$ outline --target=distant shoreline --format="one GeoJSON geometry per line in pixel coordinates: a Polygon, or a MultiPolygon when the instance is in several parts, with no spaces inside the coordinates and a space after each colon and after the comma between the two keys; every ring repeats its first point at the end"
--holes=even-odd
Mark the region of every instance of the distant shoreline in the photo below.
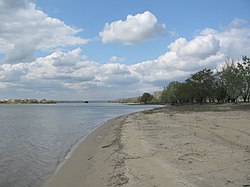
{"type": "Polygon", "coordinates": [[[2,100],[1,99],[0,104],[55,104],[58,103],[54,100],[45,100],[45,99],[38,101],[40,100],[34,99],[12,99],[8,100],[2,100]]]}
{"type": "Polygon", "coordinates": [[[0,100],[0,104],[53,104],[66,103],[64,104],[71,103],[86,103],[84,104],[91,103],[116,103],[128,105],[166,105],[162,103],[132,103],[122,102],[107,100],[48,100],[42,99],[44,100],[30,99],[10,99],[6,100],[6,99],[4,100],[0,100]]]}

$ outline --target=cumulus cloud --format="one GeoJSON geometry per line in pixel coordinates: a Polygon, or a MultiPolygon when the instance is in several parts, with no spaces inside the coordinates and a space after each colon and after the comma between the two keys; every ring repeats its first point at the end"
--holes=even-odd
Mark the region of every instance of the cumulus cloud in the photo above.
{"type": "Polygon", "coordinates": [[[126,59],[125,58],[116,56],[112,56],[109,60],[109,63],[115,63],[122,62],[126,59]]]}
{"type": "Polygon", "coordinates": [[[135,44],[143,42],[154,38],[164,33],[166,28],[167,27],[163,24],[159,24],[157,19],[151,12],[147,11],[143,13],[135,15],[128,15],[126,20],[124,21],[121,20],[115,21],[111,23],[106,23],[102,32],[98,33],[101,38],[103,43],[116,42],[118,42],[126,44],[135,44]]]}
{"type": "Polygon", "coordinates": [[[244,21],[236,19],[234,23],[220,30],[206,28],[190,40],[183,37],[177,39],[167,46],[166,52],[155,59],[141,62],[131,65],[119,63],[115,60],[106,64],[102,64],[88,60],[86,56],[82,54],[81,48],[77,48],[71,51],[66,51],[58,50],[45,57],[37,58],[28,63],[24,62],[13,64],[7,63],[0,65],[0,88],[5,90],[13,88],[19,89],[23,92],[34,91],[52,95],[56,93],[67,99],[67,92],[70,97],[84,98],[115,98],[138,95],[146,91],[155,91],[160,90],[169,82],[173,80],[184,80],[189,75],[204,68],[209,68],[214,69],[222,63],[223,63],[226,57],[241,58],[241,54],[250,56],[250,26],[244,21]]]}
{"type": "Polygon", "coordinates": [[[45,50],[72,45],[84,44],[88,41],[75,35],[81,31],[80,29],[76,29],[65,24],[65,23],[58,19],[50,17],[42,11],[37,9],[34,3],[30,1],[26,0],[0,0],[0,45],[0,52],[5,54],[5,63],[19,63],[24,62],[31,61],[35,50],[45,50]]]}
{"type": "Polygon", "coordinates": [[[179,49],[178,51],[175,51],[179,54],[178,55],[186,57],[196,57],[200,59],[213,55],[215,55],[220,49],[219,43],[220,45],[220,43],[218,39],[211,35],[206,35],[204,36],[198,36],[194,39],[189,42],[185,42],[179,49]]]}
{"type": "Polygon", "coordinates": [[[211,34],[212,35],[220,41],[220,44],[221,52],[228,55],[229,56],[238,57],[245,54],[249,54],[250,48],[250,27],[246,20],[235,18],[230,25],[225,27],[221,32],[213,29],[208,28],[204,29],[201,33],[203,35],[207,35],[211,34]]]}
{"type": "Polygon", "coordinates": [[[102,66],[102,70],[103,69],[105,73],[110,74],[125,74],[129,73],[129,69],[127,65],[123,64],[113,63],[108,63],[110,64],[105,64],[102,66]]]}
{"type": "Polygon", "coordinates": [[[188,42],[185,38],[180,38],[175,41],[168,46],[171,52],[175,52],[178,56],[180,56],[188,58],[192,57],[193,58],[197,58],[202,59],[208,56],[216,54],[219,50],[220,52],[220,42],[217,38],[210,34],[205,34],[207,35],[201,35],[197,36],[192,40],[188,42]]]}
{"type": "Polygon", "coordinates": [[[0,6],[2,6],[8,8],[15,8],[24,7],[26,4],[27,0],[0,0],[0,6]]]}
{"type": "Polygon", "coordinates": [[[85,65],[81,64],[81,61],[86,57],[81,55],[81,50],[78,48],[76,49],[68,52],[56,51],[46,57],[42,58],[38,58],[38,59],[30,63],[26,63],[27,70],[26,79],[32,80],[41,79],[52,81],[60,82],[64,83],[69,82],[73,82],[90,81],[94,79],[93,72],[92,72],[90,67],[95,66],[95,63],[90,63],[92,62],[86,63],[85,61],[85,65]]]}
{"type": "Polygon", "coordinates": [[[2,82],[6,83],[19,81],[22,77],[24,75],[26,75],[27,71],[27,69],[26,64],[25,64],[19,63],[21,64],[4,64],[0,66],[0,82],[2,82]]]}
{"type": "Polygon", "coordinates": [[[250,27],[245,20],[235,19],[230,25],[221,30],[216,30],[208,28],[204,29],[200,34],[196,36],[190,41],[184,38],[179,38],[170,44],[168,47],[169,50],[164,54],[153,60],[143,62],[130,66],[130,69],[142,80],[148,83],[154,84],[158,84],[164,82],[166,83],[171,80],[177,80],[181,78],[183,79],[192,73],[200,70],[204,68],[208,68],[215,69],[221,65],[224,61],[226,57],[236,58],[240,59],[242,55],[246,55],[250,56],[250,27]]]}

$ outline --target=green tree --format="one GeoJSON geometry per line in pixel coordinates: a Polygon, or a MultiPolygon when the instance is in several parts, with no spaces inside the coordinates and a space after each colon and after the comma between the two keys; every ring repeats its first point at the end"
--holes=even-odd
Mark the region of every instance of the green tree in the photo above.
{"type": "Polygon", "coordinates": [[[179,102],[184,103],[188,103],[188,102],[192,103],[194,99],[195,95],[195,89],[192,83],[188,81],[181,83],[177,85],[177,88],[176,95],[179,101],[179,102]]]}
{"type": "Polygon", "coordinates": [[[229,61],[226,62],[226,66],[223,69],[221,73],[222,73],[223,81],[224,81],[227,95],[227,98],[228,102],[237,102],[238,97],[240,96],[241,82],[239,74],[239,71],[235,64],[233,60],[231,62],[229,61]]]}
{"type": "Polygon", "coordinates": [[[242,97],[245,103],[246,102],[248,98],[248,103],[249,101],[250,84],[250,58],[246,57],[248,56],[243,56],[242,59],[242,63],[238,63],[237,65],[238,71],[238,78],[240,82],[239,84],[241,85],[239,90],[242,97]]]}
{"type": "Polygon", "coordinates": [[[215,100],[216,98],[218,102],[225,102],[227,94],[225,83],[225,82],[223,78],[222,72],[219,72],[219,71],[214,74],[214,94],[215,100]]]}
{"type": "Polygon", "coordinates": [[[194,91],[193,95],[197,102],[206,102],[207,99],[209,99],[209,101],[212,101],[214,97],[213,98],[214,84],[214,78],[213,73],[211,69],[204,69],[196,73],[190,75],[189,79],[186,80],[186,82],[189,82],[193,87],[193,91],[194,91]]]}
{"type": "Polygon", "coordinates": [[[167,103],[168,102],[167,99],[167,87],[164,87],[163,91],[162,91],[160,99],[162,103],[167,103]]]}
{"type": "Polygon", "coordinates": [[[245,103],[248,100],[250,100],[250,58],[244,55],[241,63],[235,63],[234,60],[228,59],[225,61],[225,65],[222,70],[215,73],[210,69],[204,69],[195,73],[190,75],[186,81],[181,83],[182,82],[174,81],[170,82],[167,87],[166,86],[162,92],[161,99],[162,103],[172,103],[180,102],[178,103],[192,102],[196,101],[201,103],[209,101],[210,102],[215,102],[216,99],[219,102],[226,102],[224,101],[233,102],[237,102],[237,100],[241,95],[245,103]]]}
{"type": "Polygon", "coordinates": [[[181,83],[177,81],[173,81],[169,83],[167,87],[165,87],[162,93],[162,94],[161,98],[162,102],[166,103],[170,103],[174,104],[174,103],[178,102],[177,91],[179,83],[180,85],[181,83]]]}
{"type": "Polygon", "coordinates": [[[146,104],[150,103],[150,101],[151,103],[154,98],[153,95],[152,95],[148,93],[143,93],[143,94],[140,98],[140,102],[142,102],[146,104]]]}

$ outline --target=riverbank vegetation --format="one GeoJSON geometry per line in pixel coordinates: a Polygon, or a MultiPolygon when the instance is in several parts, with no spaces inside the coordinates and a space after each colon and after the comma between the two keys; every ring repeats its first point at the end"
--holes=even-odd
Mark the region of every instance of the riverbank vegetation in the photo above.
{"type": "Polygon", "coordinates": [[[2,100],[1,99],[0,104],[56,104],[57,102],[53,100],[49,100],[43,99],[39,101],[40,100],[34,99],[11,99],[7,100],[2,100]]]}
{"type": "Polygon", "coordinates": [[[161,95],[161,102],[167,103],[198,103],[215,102],[219,103],[232,102],[236,102],[239,100],[246,102],[250,102],[250,94],[249,96],[250,88],[250,58],[244,56],[241,62],[236,63],[234,60],[227,60],[224,66],[220,71],[213,71],[210,69],[204,69],[195,73],[190,75],[184,82],[173,81],[169,83],[168,87],[165,87],[161,95]]]}
{"type": "MultiPolygon", "coordinates": [[[[168,84],[162,91],[156,92],[152,94],[145,92],[141,96],[132,98],[127,98],[119,99],[115,101],[103,101],[106,102],[133,103],[140,104],[164,104],[168,103],[172,104],[201,103],[220,103],[233,102],[235,103],[239,101],[250,102],[250,58],[246,56],[243,56],[241,61],[236,62],[235,60],[231,59],[227,59],[222,67],[218,70],[204,69],[192,74],[188,76],[186,80],[182,82],[178,81],[173,81],[168,84]]],[[[43,100],[31,99],[11,99],[9,100],[0,100],[0,104],[51,104],[68,102],[72,103],[77,102],[85,102],[83,101],[60,101],[41,99],[43,100]]],[[[86,103],[89,101],[85,101],[86,103]]]]}
{"type": "Polygon", "coordinates": [[[217,103],[234,102],[241,101],[246,102],[250,102],[250,58],[246,56],[243,56],[241,61],[237,62],[232,59],[227,59],[223,67],[219,70],[204,69],[192,74],[183,82],[175,81],[170,82],[161,92],[158,92],[153,95],[149,93],[144,93],[141,97],[125,100],[124,98],[123,102],[129,101],[133,103],[154,104],[161,104],[169,103],[173,104],[192,103],[217,103]]]}

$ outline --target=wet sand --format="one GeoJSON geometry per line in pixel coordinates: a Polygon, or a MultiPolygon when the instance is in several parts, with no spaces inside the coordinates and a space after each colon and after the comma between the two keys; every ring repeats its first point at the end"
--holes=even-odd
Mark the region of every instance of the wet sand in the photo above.
{"type": "Polygon", "coordinates": [[[240,107],[231,105],[216,106],[210,107],[175,107],[141,112],[121,117],[111,120],[91,133],[66,162],[53,178],[46,186],[51,187],[90,187],[113,186],[145,186],[151,187],[155,186],[182,187],[186,186],[191,187],[219,187],[233,187],[237,186],[242,187],[246,187],[250,186],[250,113],[249,106],[240,107]]]}

